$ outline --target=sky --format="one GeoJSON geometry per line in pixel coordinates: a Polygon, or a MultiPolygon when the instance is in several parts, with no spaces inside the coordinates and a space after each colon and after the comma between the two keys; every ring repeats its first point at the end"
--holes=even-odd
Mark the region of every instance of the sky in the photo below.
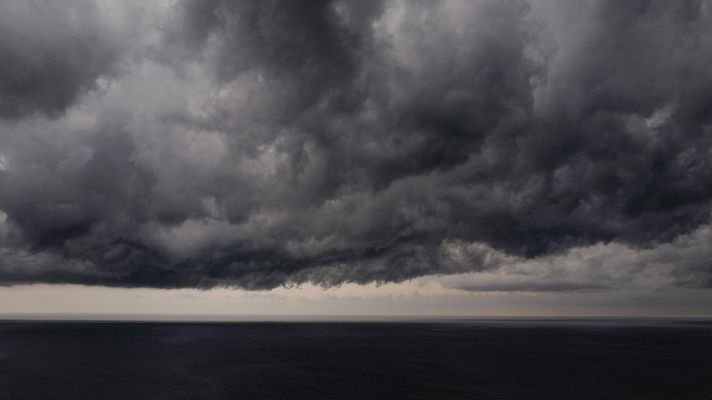
{"type": "Polygon", "coordinates": [[[616,0],[366,0],[362,1],[80,0],[9,0],[0,2],[0,250],[0,314],[65,313],[380,315],[615,315],[712,316],[712,1],[616,0]]]}

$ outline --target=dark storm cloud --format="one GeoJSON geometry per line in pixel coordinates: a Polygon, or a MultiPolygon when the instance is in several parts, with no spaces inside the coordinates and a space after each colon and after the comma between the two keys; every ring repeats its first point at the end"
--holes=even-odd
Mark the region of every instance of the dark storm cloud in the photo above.
{"type": "Polygon", "coordinates": [[[48,13],[49,2],[31,2],[12,10],[23,18],[0,17],[4,37],[0,51],[9,62],[0,67],[1,115],[8,120],[0,129],[0,243],[2,251],[0,278],[4,283],[55,282],[164,287],[233,285],[256,289],[309,281],[328,286],[346,282],[398,281],[424,275],[481,271],[483,281],[449,285],[470,290],[584,290],[634,285],[711,286],[712,271],[698,256],[705,243],[692,240],[675,262],[662,262],[649,254],[707,229],[712,195],[712,69],[712,4],[706,1],[483,1],[310,1],[189,1],[140,9],[143,23],[130,35],[108,34],[97,21],[106,18],[121,26],[116,9],[48,13]],[[597,246],[614,250],[608,263],[581,263],[581,269],[547,267],[547,260],[564,265],[597,246]],[[530,267],[535,280],[509,270],[514,264],[530,267]],[[124,53],[121,75],[111,75],[124,53]]]}
{"type": "Polygon", "coordinates": [[[0,118],[15,119],[40,113],[50,116],[57,116],[74,103],[84,93],[94,87],[97,78],[110,73],[118,52],[118,45],[103,26],[96,13],[97,5],[89,1],[75,1],[66,3],[39,1],[17,1],[11,0],[0,3],[0,103],[0,118]]]}

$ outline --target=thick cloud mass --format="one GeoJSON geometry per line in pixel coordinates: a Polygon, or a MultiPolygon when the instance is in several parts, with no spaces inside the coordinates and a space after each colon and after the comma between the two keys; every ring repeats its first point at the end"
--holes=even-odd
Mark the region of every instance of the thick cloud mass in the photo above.
{"type": "Polygon", "coordinates": [[[55,2],[30,0],[26,1],[7,0],[0,4],[0,81],[0,118],[19,118],[39,113],[51,116],[56,116],[72,105],[85,92],[93,87],[97,78],[110,72],[119,49],[103,26],[94,4],[89,1],[74,1],[65,5],[55,2]]]}
{"type": "Polygon", "coordinates": [[[258,289],[309,281],[324,285],[397,281],[424,275],[481,272],[480,280],[448,283],[469,290],[573,290],[634,285],[712,287],[712,268],[699,256],[707,253],[712,195],[712,11],[711,1],[525,1],[521,0],[379,1],[248,1],[188,0],[170,4],[131,2],[112,4],[69,1],[62,7],[40,0],[0,5],[0,254],[0,283],[44,282],[167,287],[227,285],[258,289]]]}

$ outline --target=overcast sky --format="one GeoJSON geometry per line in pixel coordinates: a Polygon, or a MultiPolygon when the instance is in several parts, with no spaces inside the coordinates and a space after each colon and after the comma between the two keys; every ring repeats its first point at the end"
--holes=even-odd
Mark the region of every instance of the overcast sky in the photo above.
{"type": "Polygon", "coordinates": [[[147,312],[391,314],[510,314],[711,315],[712,294],[712,1],[475,0],[257,1],[185,0],[168,1],[5,0],[0,7],[0,312],[147,312]]]}

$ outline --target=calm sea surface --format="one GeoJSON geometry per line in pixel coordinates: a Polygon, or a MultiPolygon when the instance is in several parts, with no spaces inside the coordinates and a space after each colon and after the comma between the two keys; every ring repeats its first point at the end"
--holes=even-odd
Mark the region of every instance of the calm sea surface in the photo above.
{"type": "Polygon", "coordinates": [[[178,323],[0,322],[0,399],[674,399],[712,399],[712,322],[706,321],[543,320],[506,320],[501,319],[395,323],[335,322],[307,323],[178,323]]]}

